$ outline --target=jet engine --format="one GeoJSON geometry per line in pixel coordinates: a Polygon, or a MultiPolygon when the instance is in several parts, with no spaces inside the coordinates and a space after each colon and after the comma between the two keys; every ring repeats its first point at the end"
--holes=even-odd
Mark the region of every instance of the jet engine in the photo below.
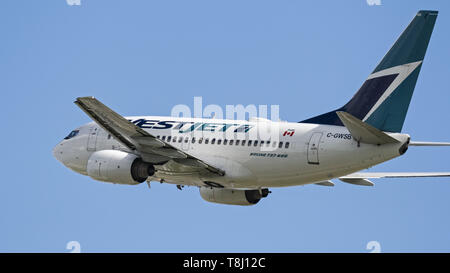
{"type": "Polygon", "coordinates": [[[101,150],[93,153],[88,160],[87,167],[87,172],[89,176],[96,180],[113,183],[135,185],[144,182],[148,177],[153,175],[155,171],[154,167],[152,164],[142,161],[142,159],[133,154],[116,150],[101,150]]]}
{"type": "Polygon", "coordinates": [[[268,189],[256,190],[246,190],[230,189],[207,187],[200,187],[200,195],[205,201],[223,204],[236,205],[246,206],[253,205],[257,204],[262,198],[266,197],[270,193],[268,189]]]}

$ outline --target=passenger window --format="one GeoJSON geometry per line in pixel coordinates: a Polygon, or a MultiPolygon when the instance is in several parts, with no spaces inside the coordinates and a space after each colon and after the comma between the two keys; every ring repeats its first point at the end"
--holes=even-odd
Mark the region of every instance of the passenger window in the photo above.
{"type": "Polygon", "coordinates": [[[110,135],[109,133],[107,138],[108,140],[111,139],[111,133],[110,135]]]}
{"type": "Polygon", "coordinates": [[[287,143],[286,141],[285,146],[286,149],[289,148],[290,143],[288,141],[287,143]]]}
{"type": "Polygon", "coordinates": [[[162,136],[162,140],[165,141],[166,137],[167,136],[162,136]]]}
{"type": "Polygon", "coordinates": [[[279,142],[279,146],[277,147],[282,148],[283,146],[283,142],[279,142]]]}
{"type": "Polygon", "coordinates": [[[241,140],[236,140],[235,145],[239,145],[240,141],[241,140]]]}
{"type": "Polygon", "coordinates": [[[271,142],[272,141],[267,141],[267,147],[269,147],[271,142]]]}
{"type": "Polygon", "coordinates": [[[246,140],[242,140],[242,141],[241,145],[244,146],[245,146],[246,140]]]}
{"type": "Polygon", "coordinates": [[[205,144],[208,144],[209,142],[209,138],[206,138],[205,140],[205,144]]]}
{"type": "Polygon", "coordinates": [[[195,143],[196,139],[194,136],[191,140],[192,143],[195,143]]]}
{"type": "Polygon", "coordinates": [[[272,147],[275,148],[277,144],[277,142],[275,140],[272,144],[272,147]]]}
{"type": "Polygon", "coordinates": [[[214,137],[211,141],[211,144],[215,144],[216,139],[214,137]]]}
{"type": "Polygon", "coordinates": [[[261,141],[260,144],[260,146],[263,146],[265,142],[263,141],[261,141]]]}
{"type": "Polygon", "coordinates": [[[183,137],[179,137],[178,143],[179,142],[180,144],[183,140],[183,137]]]}
{"type": "Polygon", "coordinates": [[[251,146],[252,142],[252,140],[249,140],[248,142],[248,146],[251,146]]]}
{"type": "Polygon", "coordinates": [[[218,138],[217,143],[219,146],[222,142],[222,140],[220,139],[219,140],[218,138]]]}
{"type": "MultiPolygon", "coordinates": [[[[160,139],[160,136],[158,134],[157,139],[160,139]]],[[[108,136],[109,138],[109,135],[108,136]]]]}
{"type": "Polygon", "coordinates": [[[228,140],[226,139],[223,140],[223,145],[227,145],[228,140]]]}
{"type": "Polygon", "coordinates": [[[172,138],[172,142],[176,142],[177,138],[177,136],[175,136],[172,138]]]}
{"type": "Polygon", "coordinates": [[[203,138],[200,138],[198,141],[199,144],[202,144],[203,140],[203,138]]]}
{"type": "Polygon", "coordinates": [[[171,140],[171,136],[167,136],[167,142],[170,142],[171,140]]]}
{"type": "Polygon", "coordinates": [[[183,142],[188,143],[189,141],[189,137],[185,137],[185,141],[183,142]]]}
{"type": "Polygon", "coordinates": [[[254,142],[254,147],[257,147],[258,143],[258,141],[256,139],[254,142]]]}
{"type": "Polygon", "coordinates": [[[235,140],[230,140],[229,143],[229,145],[233,145],[234,141],[235,140]]]}

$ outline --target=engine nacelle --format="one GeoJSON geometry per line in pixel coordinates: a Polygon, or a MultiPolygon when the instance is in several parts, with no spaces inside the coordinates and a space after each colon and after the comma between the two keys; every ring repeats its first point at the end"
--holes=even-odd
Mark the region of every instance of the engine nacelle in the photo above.
{"type": "Polygon", "coordinates": [[[220,188],[200,187],[200,195],[205,201],[223,204],[236,205],[246,206],[253,205],[257,204],[260,200],[268,195],[269,191],[268,189],[256,190],[246,190],[228,189],[220,188]]]}
{"type": "Polygon", "coordinates": [[[153,175],[155,171],[154,167],[152,164],[144,162],[137,156],[133,154],[116,150],[101,150],[93,153],[90,157],[87,164],[87,172],[90,177],[96,180],[113,183],[135,185],[144,182],[148,177],[153,175]]]}

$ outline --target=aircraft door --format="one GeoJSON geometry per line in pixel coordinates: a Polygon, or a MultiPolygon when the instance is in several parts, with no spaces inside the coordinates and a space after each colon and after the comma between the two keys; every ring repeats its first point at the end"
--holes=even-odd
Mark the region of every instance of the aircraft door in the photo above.
{"type": "Polygon", "coordinates": [[[313,133],[308,144],[307,156],[308,164],[314,164],[319,165],[319,149],[320,141],[322,137],[323,133],[319,132],[314,132],[316,133],[313,133]]]}
{"type": "Polygon", "coordinates": [[[98,128],[94,127],[91,127],[90,130],[88,137],[87,144],[87,150],[90,151],[95,151],[96,149],[96,145],[98,133],[98,128]]]}

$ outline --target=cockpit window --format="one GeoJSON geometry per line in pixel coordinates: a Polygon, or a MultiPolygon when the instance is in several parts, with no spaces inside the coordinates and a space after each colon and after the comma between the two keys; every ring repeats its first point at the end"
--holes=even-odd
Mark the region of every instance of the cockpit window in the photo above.
{"type": "Polygon", "coordinates": [[[63,139],[67,139],[65,140],[75,137],[77,134],[78,136],[79,130],[73,130],[73,131],[69,133],[70,134],[63,139]]]}

